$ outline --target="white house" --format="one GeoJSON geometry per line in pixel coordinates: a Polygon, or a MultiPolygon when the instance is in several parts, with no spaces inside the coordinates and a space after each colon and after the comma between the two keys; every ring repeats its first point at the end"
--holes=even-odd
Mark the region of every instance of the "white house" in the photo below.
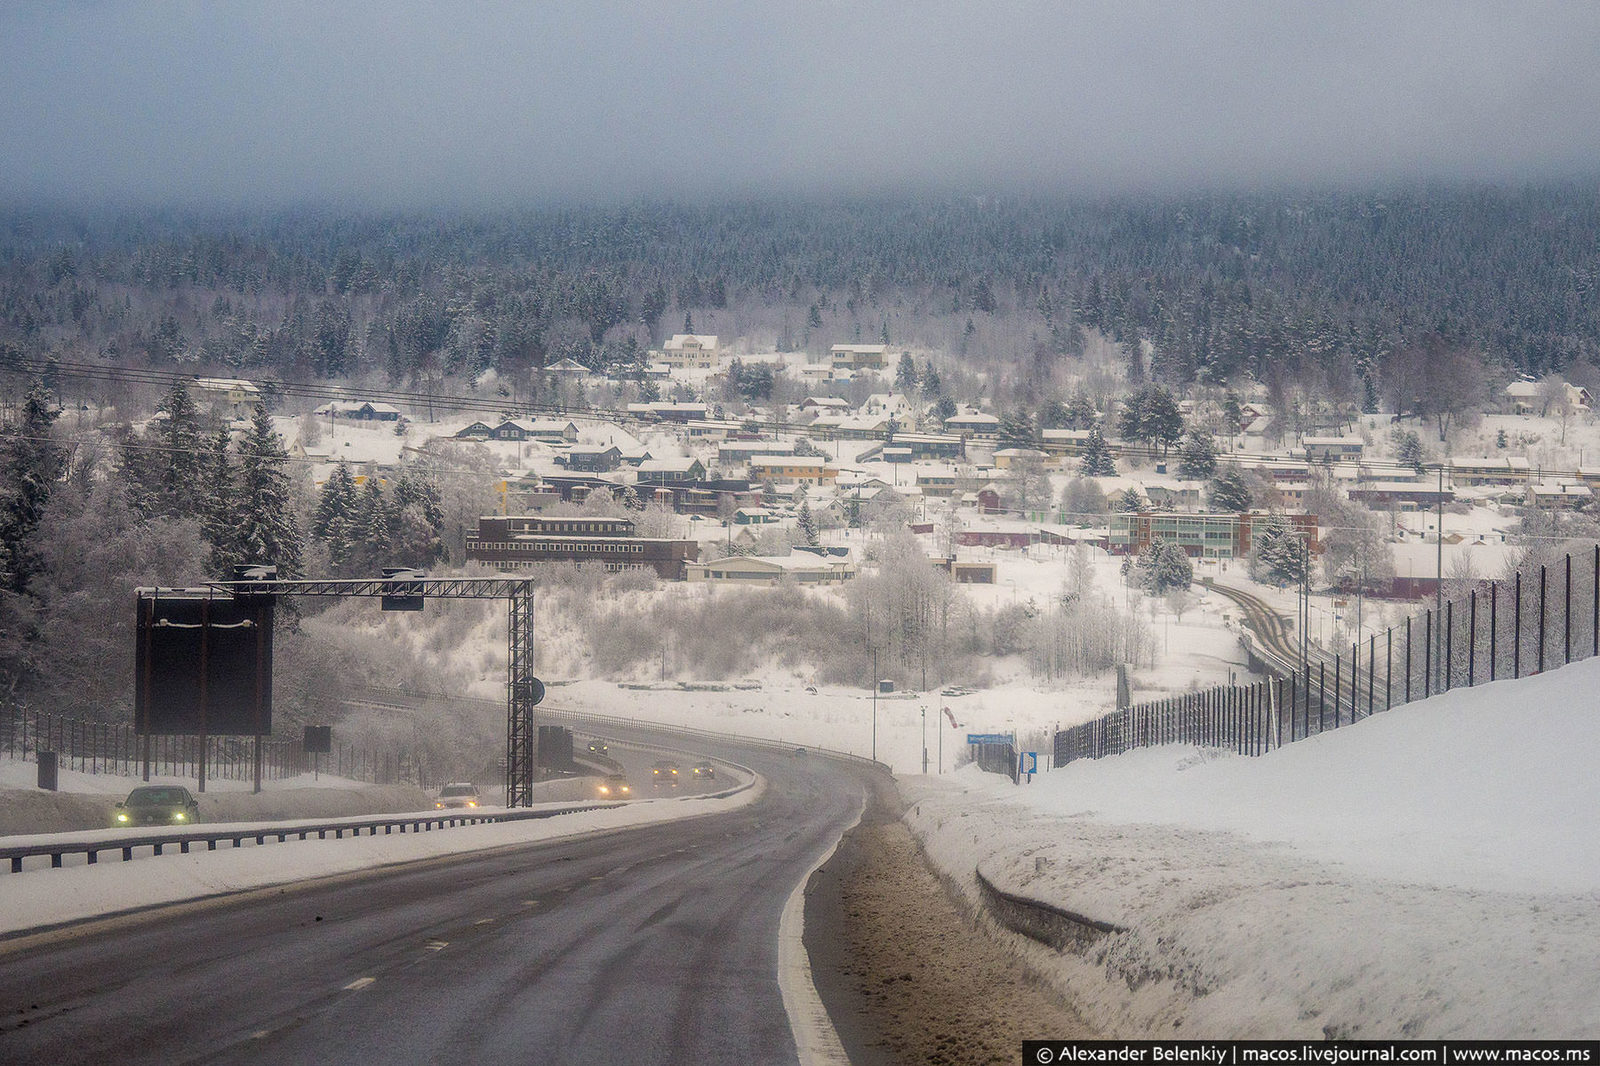
{"type": "Polygon", "coordinates": [[[678,334],[669,339],[663,347],[663,354],[667,363],[675,369],[716,369],[719,359],[719,339],[717,335],[678,334]]]}

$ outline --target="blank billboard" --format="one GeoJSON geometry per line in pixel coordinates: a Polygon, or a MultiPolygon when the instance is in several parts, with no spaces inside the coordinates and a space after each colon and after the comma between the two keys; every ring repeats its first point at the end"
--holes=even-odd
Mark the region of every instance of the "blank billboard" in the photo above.
{"type": "Polygon", "coordinates": [[[137,733],[164,735],[264,735],[271,732],[272,602],[264,597],[241,602],[226,593],[209,590],[143,590],[139,590],[136,641],[135,725],[137,733]]]}

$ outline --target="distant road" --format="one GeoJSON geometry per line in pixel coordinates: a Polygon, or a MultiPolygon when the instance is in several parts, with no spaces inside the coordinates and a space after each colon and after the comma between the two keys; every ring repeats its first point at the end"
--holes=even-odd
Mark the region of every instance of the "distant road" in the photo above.
{"type": "MultiPolygon", "coordinates": [[[[857,816],[865,797],[864,770],[822,759],[695,740],[696,751],[752,766],[770,781],[762,799],[736,811],[564,841],[431,861],[382,872],[164,910],[0,945],[0,1063],[417,1063],[792,1063],[798,1061],[777,977],[779,919],[791,891],[857,816]]],[[[684,748],[684,739],[643,729],[612,730],[611,740],[684,748]]]]}

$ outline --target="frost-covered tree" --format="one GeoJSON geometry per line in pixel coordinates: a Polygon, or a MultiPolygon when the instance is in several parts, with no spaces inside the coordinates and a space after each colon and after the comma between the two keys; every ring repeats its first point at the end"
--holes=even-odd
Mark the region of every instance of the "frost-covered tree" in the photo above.
{"type": "Polygon", "coordinates": [[[814,546],[820,544],[820,535],[815,517],[810,508],[808,500],[802,498],[799,504],[796,520],[798,531],[806,544],[814,546]]]}
{"type": "Polygon", "coordinates": [[[1104,493],[1096,482],[1087,478],[1073,478],[1064,488],[1061,500],[1061,508],[1068,520],[1077,520],[1080,524],[1088,524],[1085,519],[1105,514],[1107,510],[1107,501],[1104,493]]]}
{"type": "Polygon", "coordinates": [[[1210,433],[1198,430],[1191,430],[1182,448],[1178,473],[1179,477],[1192,480],[1204,480],[1213,476],[1217,467],[1217,449],[1213,438],[1210,433]]]}
{"type": "Polygon", "coordinates": [[[1253,504],[1252,495],[1244,477],[1240,471],[1233,467],[1229,467],[1218,472],[1207,488],[1211,506],[1214,510],[1240,513],[1250,510],[1253,504]]]}
{"type": "Polygon", "coordinates": [[[1257,580],[1279,583],[1298,583],[1305,577],[1308,554],[1304,541],[1281,515],[1273,515],[1253,530],[1250,563],[1251,575],[1257,580]]]}
{"type": "Polygon", "coordinates": [[[30,578],[40,569],[33,537],[53,490],[66,470],[65,454],[51,437],[51,429],[60,413],[42,381],[35,381],[26,393],[14,435],[0,439],[0,586],[19,593],[26,591],[30,578]]]}
{"type": "Polygon", "coordinates": [[[1080,466],[1081,473],[1086,476],[1114,476],[1116,472],[1115,464],[1108,445],[1098,425],[1090,428],[1090,434],[1085,444],[1080,466]]]}
{"type": "Polygon", "coordinates": [[[1127,513],[1137,513],[1143,510],[1145,505],[1144,497],[1135,489],[1129,488],[1124,490],[1116,497],[1115,508],[1118,512],[1127,513]]]}
{"type": "Polygon", "coordinates": [[[281,437],[273,427],[265,406],[257,405],[250,428],[239,444],[239,471],[236,496],[232,510],[237,520],[236,543],[238,557],[241,562],[276,564],[281,577],[293,578],[299,575],[302,544],[301,531],[295,513],[292,489],[287,469],[288,458],[281,437]]]}

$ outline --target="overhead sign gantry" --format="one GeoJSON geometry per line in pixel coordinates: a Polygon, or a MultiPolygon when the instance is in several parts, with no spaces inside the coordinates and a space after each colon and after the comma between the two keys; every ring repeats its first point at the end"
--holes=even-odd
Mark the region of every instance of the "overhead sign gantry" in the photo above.
{"type": "MultiPolygon", "coordinates": [[[[384,610],[421,610],[425,599],[495,599],[508,601],[508,637],[506,761],[506,805],[512,807],[531,805],[535,763],[535,736],[533,709],[544,697],[544,685],[533,673],[533,580],[524,578],[429,578],[416,570],[390,570],[380,579],[279,579],[273,566],[238,567],[236,580],[207,582],[197,590],[139,589],[140,619],[154,618],[154,603],[192,592],[227,593],[235,602],[263,607],[284,596],[351,597],[380,598],[384,610]]],[[[144,715],[159,701],[150,688],[151,674],[147,670],[138,678],[144,715]]],[[[206,685],[199,685],[201,729],[205,724],[206,685]]],[[[255,721],[270,721],[270,705],[263,720],[258,711],[255,721]]],[[[157,622],[140,637],[148,641],[157,622]]],[[[264,638],[270,643],[270,627],[266,627],[264,638]]]]}

